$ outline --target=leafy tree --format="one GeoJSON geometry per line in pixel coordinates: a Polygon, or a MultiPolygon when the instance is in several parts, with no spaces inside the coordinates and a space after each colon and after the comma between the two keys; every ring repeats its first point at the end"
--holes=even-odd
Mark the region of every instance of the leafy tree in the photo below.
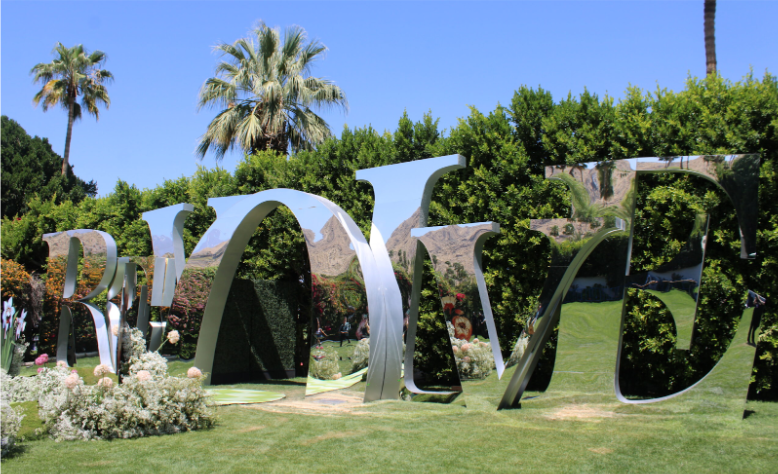
{"type": "Polygon", "coordinates": [[[82,107],[98,121],[99,117],[98,104],[102,103],[107,109],[110,105],[110,99],[103,83],[113,79],[113,75],[108,71],[100,68],[106,59],[105,53],[96,50],[89,55],[81,44],[68,49],[58,42],[53,51],[58,56],[50,63],[39,63],[32,68],[30,74],[34,75],[34,82],[41,82],[44,86],[34,97],[33,101],[37,105],[43,102],[44,113],[51,106],[59,105],[68,111],[68,125],[61,173],[64,177],[68,170],[73,123],[82,117],[82,107]],[[81,103],[76,102],[81,95],[81,103]]]}
{"type": "Polygon", "coordinates": [[[214,48],[228,58],[216,67],[216,76],[207,80],[200,93],[199,107],[211,106],[226,107],[211,122],[197,150],[202,158],[209,149],[214,149],[218,161],[237,142],[245,153],[270,149],[286,154],[290,144],[293,151],[308,149],[324,141],[331,134],[326,123],[310,107],[347,107],[345,93],[329,80],[310,76],[311,65],[327,50],[317,39],[306,44],[307,35],[304,29],[296,26],[287,28],[282,43],[279,31],[261,23],[255,31],[256,43],[252,37],[240,39],[232,44],[221,43],[214,48]]]}
{"type": "Polygon", "coordinates": [[[30,137],[18,123],[5,115],[0,118],[2,133],[1,147],[2,167],[2,216],[11,218],[29,211],[27,203],[34,195],[45,201],[53,200],[56,204],[68,200],[78,203],[87,196],[94,196],[98,190],[94,181],[86,183],[71,172],[66,176],[60,175],[61,158],[52,149],[46,138],[30,137]]]}

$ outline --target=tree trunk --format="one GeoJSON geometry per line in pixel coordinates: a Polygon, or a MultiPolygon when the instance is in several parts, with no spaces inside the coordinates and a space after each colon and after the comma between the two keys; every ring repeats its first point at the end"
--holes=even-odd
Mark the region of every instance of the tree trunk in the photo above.
{"type": "Polygon", "coordinates": [[[75,99],[71,96],[69,100],[68,117],[68,125],[66,137],[66,141],[64,154],[61,175],[66,178],[69,165],[69,157],[71,138],[72,134],[72,130],[74,119],[73,115],[74,111],[74,105],[75,99]]]}
{"type": "Polygon", "coordinates": [[[716,0],[704,0],[704,32],[705,40],[706,62],[706,75],[716,74],[717,66],[715,46],[715,22],[716,0]]]}

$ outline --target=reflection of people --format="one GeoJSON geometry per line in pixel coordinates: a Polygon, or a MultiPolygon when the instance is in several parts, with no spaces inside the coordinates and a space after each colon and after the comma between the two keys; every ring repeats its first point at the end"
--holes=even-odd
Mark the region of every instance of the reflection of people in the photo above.
{"type": "Polygon", "coordinates": [[[356,336],[357,340],[361,340],[361,339],[369,337],[369,325],[368,318],[367,314],[364,314],[359,324],[356,332],[356,336]]]}
{"type": "Polygon", "coordinates": [[[316,321],[317,319],[317,329],[314,335],[317,341],[317,347],[321,348],[322,340],[329,335],[323,330],[321,326],[320,320],[317,316],[316,321]]]}
{"type": "Polygon", "coordinates": [[[543,309],[543,304],[539,303],[537,312],[536,313],[533,318],[529,321],[527,329],[527,334],[531,335],[530,336],[534,334],[534,324],[541,315],[542,317],[543,309]]]}
{"type": "Polygon", "coordinates": [[[351,327],[347,319],[348,318],[344,316],[342,326],[341,324],[340,331],[340,347],[342,347],[344,338],[350,343],[349,333],[351,328],[351,327]]]}
{"type": "Polygon", "coordinates": [[[753,307],[754,309],[747,337],[747,343],[753,346],[756,345],[755,337],[761,322],[761,318],[765,307],[766,299],[752,291],[749,290],[746,305],[746,307],[753,307]]]}
{"type": "Polygon", "coordinates": [[[403,323],[403,339],[404,341],[407,333],[409,322],[409,316],[410,310],[411,309],[407,310],[406,311],[403,323]]]}

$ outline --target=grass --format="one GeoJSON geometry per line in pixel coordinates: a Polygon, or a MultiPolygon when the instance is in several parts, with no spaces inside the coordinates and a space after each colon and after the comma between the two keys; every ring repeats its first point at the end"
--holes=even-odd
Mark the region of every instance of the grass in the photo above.
{"type": "MultiPolygon", "coordinates": [[[[540,403],[525,403],[523,409],[495,411],[489,399],[489,390],[479,391],[477,383],[465,385],[467,406],[393,401],[325,405],[330,397],[361,397],[365,385],[363,381],[348,390],[320,395],[325,404],[301,403],[305,391],[304,378],[283,382],[234,385],[230,387],[283,392],[288,397],[276,403],[216,407],[220,422],[213,429],[174,435],[126,440],[57,443],[45,437],[34,438],[34,430],[38,425],[35,402],[22,403],[27,413],[21,433],[27,438],[14,453],[2,460],[3,473],[113,472],[331,472],[347,470],[362,472],[663,472],[775,472],[778,458],[778,403],[748,402],[749,417],[740,420],[725,416],[694,414],[670,416],[613,402],[608,399],[566,397],[557,392],[553,399],[540,403]]],[[[184,373],[189,364],[181,361],[170,363],[173,373],[184,373]]],[[[79,361],[79,371],[91,372],[88,359],[79,361]]]]}

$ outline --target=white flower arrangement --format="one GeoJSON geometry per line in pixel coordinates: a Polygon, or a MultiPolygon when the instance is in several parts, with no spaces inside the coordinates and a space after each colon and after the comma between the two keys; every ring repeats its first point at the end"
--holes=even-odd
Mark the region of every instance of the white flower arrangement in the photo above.
{"type": "Polygon", "coordinates": [[[0,369],[0,380],[2,380],[2,392],[0,392],[0,455],[4,455],[12,449],[15,445],[18,432],[20,430],[23,417],[22,410],[10,406],[10,402],[15,400],[10,399],[7,383],[10,378],[4,369],[0,369]]]}
{"type": "Polygon", "coordinates": [[[465,379],[483,379],[489,376],[495,368],[494,356],[492,352],[491,343],[481,341],[477,338],[473,338],[472,342],[465,340],[453,337],[454,328],[450,322],[447,322],[452,347],[459,375],[465,379]]]}
{"type": "Polygon", "coordinates": [[[3,403],[2,421],[3,427],[3,453],[6,448],[6,438],[11,442],[21,420],[9,411],[12,407],[5,408],[6,401],[19,401],[38,400],[39,415],[50,435],[57,440],[129,438],[174,433],[211,427],[216,421],[215,411],[208,405],[209,397],[202,387],[203,373],[194,367],[189,377],[172,377],[168,375],[166,360],[156,352],[145,352],[145,340],[142,344],[137,341],[139,331],[131,330],[133,355],[128,374],[119,385],[106,375],[111,371],[105,366],[95,368],[94,373],[99,379],[96,385],[85,385],[83,379],[66,367],[42,368],[38,375],[29,377],[10,377],[3,371],[1,375],[3,403]]]}
{"type": "Polygon", "coordinates": [[[130,360],[129,373],[131,375],[136,375],[142,371],[148,372],[151,376],[157,378],[167,376],[167,360],[157,352],[146,352],[137,357],[135,356],[130,360]]]}

